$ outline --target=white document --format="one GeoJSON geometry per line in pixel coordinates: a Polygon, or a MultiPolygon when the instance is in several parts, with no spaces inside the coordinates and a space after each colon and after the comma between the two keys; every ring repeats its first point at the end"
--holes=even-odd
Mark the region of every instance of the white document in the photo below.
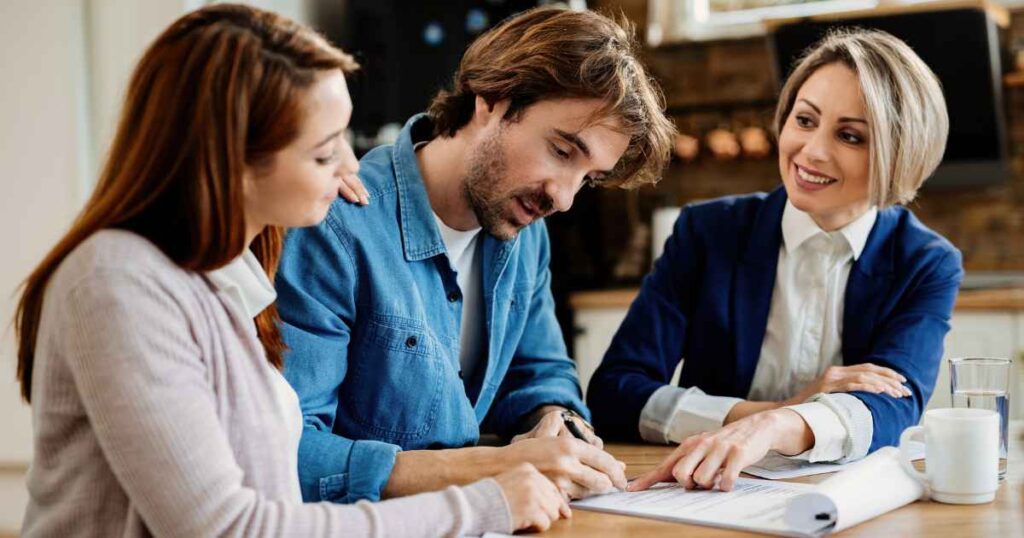
{"type": "Polygon", "coordinates": [[[898,450],[887,446],[817,485],[739,478],[733,491],[703,490],[687,490],[675,484],[659,484],[644,492],[620,492],[597,496],[572,503],[573,507],[590,510],[786,536],[819,536],[844,529],[920,499],[924,492],[922,485],[904,472],[898,461],[898,450]]]}
{"type": "MultiPolygon", "coordinates": [[[[800,477],[841,471],[857,463],[840,464],[830,463],[813,463],[802,460],[796,460],[772,453],[757,463],[744,469],[744,473],[762,478],[775,480],[800,477]]],[[[912,460],[923,459],[925,454],[925,443],[915,442],[910,442],[909,447],[912,460]]]]}
{"type": "MultiPolygon", "coordinates": [[[[572,503],[573,508],[646,517],[656,519],[791,536],[803,536],[788,529],[785,519],[786,510],[794,498],[815,491],[812,485],[739,478],[731,492],[724,492],[717,490],[687,490],[675,484],[661,483],[646,491],[633,493],[619,492],[596,496],[572,503]]],[[[825,522],[820,526],[825,527],[830,522],[825,522]]]]}
{"type": "Polygon", "coordinates": [[[816,518],[822,514],[829,514],[832,524],[828,532],[838,532],[921,499],[925,496],[925,488],[917,479],[907,474],[900,463],[899,449],[895,447],[884,447],[860,461],[852,464],[845,470],[816,485],[815,492],[796,499],[787,510],[785,518],[788,527],[798,529],[816,529],[816,518]]]}

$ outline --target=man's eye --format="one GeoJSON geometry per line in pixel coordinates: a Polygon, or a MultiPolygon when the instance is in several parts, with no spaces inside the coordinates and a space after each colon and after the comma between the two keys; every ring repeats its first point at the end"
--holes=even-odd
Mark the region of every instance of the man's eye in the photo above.
{"type": "Polygon", "coordinates": [[[551,147],[553,152],[559,157],[563,159],[568,159],[570,156],[569,152],[563,150],[558,146],[552,143],[551,147]]]}

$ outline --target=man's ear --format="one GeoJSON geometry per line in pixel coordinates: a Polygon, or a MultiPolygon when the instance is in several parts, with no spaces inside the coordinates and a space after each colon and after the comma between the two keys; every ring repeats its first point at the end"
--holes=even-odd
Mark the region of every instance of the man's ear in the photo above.
{"type": "Polygon", "coordinates": [[[506,99],[498,101],[494,103],[489,103],[482,97],[477,95],[474,102],[475,106],[472,122],[477,126],[482,128],[499,121],[503,119],[510,106],[510,100],[506,99]]]}

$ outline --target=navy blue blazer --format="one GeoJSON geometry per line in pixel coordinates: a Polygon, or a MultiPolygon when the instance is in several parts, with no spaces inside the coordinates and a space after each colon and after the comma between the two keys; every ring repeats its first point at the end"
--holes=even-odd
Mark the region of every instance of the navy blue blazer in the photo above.
{"type": "MultiPolygon", "coordinates": [[[[781,243],[781,220],[787,196],[782,187],[769,194],[734,196],[688,206],[680,213],[663,253],[648,276],[589,385],[587,398],[598,434],[608,439],[639,440],[639,415],[653,391],[669,383],[678,362],[685,358],[679,384],[683,387],[697,386],[708,394],[746,398],[752,382],[766,329],[781,243]]],[[[852,264],[846,289],[842,333],[842,353],[844,365],[870,362],[896,370],[905,376],[913,396],[897,399],[884,394],[853,392],[870,410],[874,425],[870,451],[897,443],[902,429],[918,423],[922,411],[934,388],[950,318],[963,272],[960,253],[951,243],[922,224],[909,210],[898,206],[880,210],[861,256],[852,264]]]]}

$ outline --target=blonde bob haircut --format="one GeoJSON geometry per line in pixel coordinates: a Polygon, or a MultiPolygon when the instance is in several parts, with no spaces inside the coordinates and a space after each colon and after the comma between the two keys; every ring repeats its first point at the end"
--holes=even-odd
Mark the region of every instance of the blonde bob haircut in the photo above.
{"type": "Polygon", "coordinates": [[[949,121],[944,98],[938,78],[906,43],[883,31],[858,29],[833,30],[805,53],[782,88],[774,119],[775,134],[777,138],[792,110],[799,90],[809,77],[821,67],[835,63],[845,65],[857,74],[865,103],[869,135],[869,196],[872,203],[880,208],[912,201],[921,185],[934,171],[943,157],[947,140],[949,121]]]}

